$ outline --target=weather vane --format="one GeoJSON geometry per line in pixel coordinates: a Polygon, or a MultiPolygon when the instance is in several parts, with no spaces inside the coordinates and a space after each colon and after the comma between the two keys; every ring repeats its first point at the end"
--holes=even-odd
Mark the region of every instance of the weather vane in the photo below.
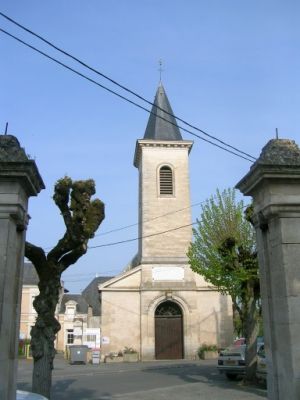
{"type": "Polygon", "coordinates": [[[162,67],[163,63],[162,59],[159,59],[159,67],[158,71],[159,70],[160,77],[160,81],[161,83],[162,73],[164,70],[162,67]]]}

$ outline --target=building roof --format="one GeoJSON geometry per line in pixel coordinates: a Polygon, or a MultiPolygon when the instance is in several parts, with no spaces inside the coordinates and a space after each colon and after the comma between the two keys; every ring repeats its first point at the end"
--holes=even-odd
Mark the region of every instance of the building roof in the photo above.
{"type": "Polygon", "coordinates": [[[60,313],[64,314],[66,310],[66,303],[69,301],[75,301],[77,304],[76,308],[76,312],[80,314],[87,314],[88,312],[88,304],[83,296],[79,294],[64,294],[61,301],[59,313],[60,313]]]}
{"type": "Polygon", "coordinates": [[[173,141],[183,140],[175,118],[167,96],[162,83],[160,83],[155,96],[154,102],[148,122],[144,136],[144,139],[163,140],[167,140],[173,141]],[[161,109],[165,110],[166,112],[162,111],[161,109]],[[171,123],[167,122],[170,121],[171,123]]]}
{"type": "Polygon", "coordinates": [[[103,277],[95,277],[83,291],[82,294],[88,304],[88,305],[92,307],[93,315],[94,316],[100,316],[101,314],[101,301],[98,289],[99,284],[103,283],[111,279],[113,277],[105,277],[101,276],[103,277]]]}
{"type": "Polygon", "coordinates": [[[33,264],[28,262],[25,262],[24,264],[23,277],[23,285],[35,285],[37,286],[39,282],[39,279],[37,273],[33,264]]]}

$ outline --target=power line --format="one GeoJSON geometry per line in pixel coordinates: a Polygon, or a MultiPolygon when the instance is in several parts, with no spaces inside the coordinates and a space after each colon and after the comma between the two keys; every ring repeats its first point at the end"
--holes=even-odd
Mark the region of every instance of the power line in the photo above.
{"type": "MultiPolygon", "coordinates": [[[[191,208],[197,206],[204,204],[208,200],[203,200],[205,201],[198,202],[186,207],[172,211],[169,212],[155,217],[143,220],[141,223],[145,223],[174,214],[191,208]]],[[[139,221],[136,223],[127,225],[117,228],[95,235],[94,237],[104,236],[105,235],[123,230],[136,226],[140,225],[139,221]]],[[[44,250],[47,250],[52,248],[54,246],[49,246],[44,248],[44,250]]]]}
{"type": "Polygon", "coordinates": [[[254,162],[255,158],[251,156],[252,159],[237,153],[209,140],[204,138],[197,134],[157,114],[135,102],[107,87],[101,84],[93,79],[78,71],[74,69],[62,62],[51,56],[31,45],[19,38],[0,28],[0,31],[10,37],[29,48],[33,50],[63,67],[81,77],[98,86],[116,96],[139,108],[145,111],[150,114],[152,114],[161,119],[172,125],[177,126],[182,130],[197,138],[223,150],[238,157],[246,160],[252,163],[254,162]]]}
{"type": "MultiPolygon", "coordinates": [[[[177,213],[185,210],[202,204],[206,202],[206,200],[201,202],[195,203],[191,205],[190,206],[175,210],[176,211],[171,211],[167,213],[148,219],[142,221],[142,223],[146,223],[163,217],[177,213]]],[[[109,231],[103,232],[95,235],[95,237],[103,236],[108,234],[123,230],[129,228],[140,225],[140,223],[138,222],[133,224],[128,225],[113,229],[109,231]]]]}
{"type": "Polygon", "coordinates": [[[192,222],[192,223],[184,225],[174,228],[168,230],[155,233],[143,236],[139,236],[135,238],[128,239],[121,241],[114,242],[98,245],[92,246],[88,246],[88,250],[98,248],[104,247],[108,247],[116,245],[122,244],[139,240],[164,234],[181,229],[187,227],[192,226],[197,224],[197,222],[192,222]]]}
{"type": "MultiPolygon", "coordinates": [[[[160,235],[174,231],[187,227],[195,225],[197,225],[199,221],[196,221],[189,224],[184,225],[174,228],[168,230],[155,233],[147,235],[129,239],[121,241],[113,242],[99,245],[93,246],[88,246],[88,249],[93,249],[103,247],[107,247],[125,243],[132,242],[138,240],[156,236],[160,235]]],[[[246,205],[242,207],[244,208],[243,209],[249,206],[250,205],[246,205]]],[[[200,203],[199,204],[207,202],[207,200],[200,203]]]]}
{"type": "Polygon", "coordinates": [[[99,75],[110,82],[131,94],[150,105],[153,106],[162,111],[166,114],[175,118],[179,121],[192,128],[200,132],[206,136],[242,154],[255,160],[255,157],[223,141],[216,137],[189,123],[183,119],[163,109],[132,90],[123,85],[111,78],[69,53],[55,45],[51,42],[40,35],[27,28],[13,19],[1,12],[0,11],[0,15],[6,19],[19,27],[42,41],[56,50],[77,62],[86,68],[99,75]]]}
{"type": "Polygon", "coordinates": [[[197,224],[197,222],[195,222],[188,224],[184,225],[174,228],[164,231],[151,234],[144,236],[140,236],[138,237],[125,240],[116,242],[108,243],[100,245],[92,246],[88,247],[88,249],[91,249],[103,247],[107,247],[125,243],[132,242],[138,240],[147,238],[160,235],[167,233],[187,227],[197,224]]]}

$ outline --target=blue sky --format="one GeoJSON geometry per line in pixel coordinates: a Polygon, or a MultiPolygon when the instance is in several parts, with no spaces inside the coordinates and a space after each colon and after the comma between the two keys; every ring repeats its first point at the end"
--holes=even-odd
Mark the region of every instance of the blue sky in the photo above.
{"type": "MultiPolygon", "coordinates": [[[[158,60],[164,61],[163,83],[175,114],[204,130],[240,148],[257,157],[267,141],[274,137],[277,126],[280,137],[293,139],[300,144],[300,85],[299,81],[300,61],[300,3],[296,0],[209,0],[143,0],[88,0],[54,0],[47,2],[36,0],[1,0],[1,11],[126,86],[152,101],[159,81],[158,60]]],[[[58,211],[51,198],[55,181],[67,173],[72,179],[94,178],[98,195],[106,203],[106,217],[97,234],[137,222],[138,178],[137,171],[132,164],[136,140],[143,137],[148,118],[147,114],[73,74],[0,33],[1,62],[0,67],[0,130],[4,131],[6,121],[9,121],[9,133],[16,135],[27,153],[34,157],[47,188],[36,198],[30,198],[29,212],[31,217],[26,238],[37,245],[48,247],[56,243],[63,233],[64,226],[58,211]]],[[[230,155],[196,138],[190,157],[191,202],[196,203],[206,199],[217,190],[234,186],[249,169],[251,163],[230,155]]],[[[96,274],[113,275],[121,271],[136,253],[137,242],[91,250],[64,274],[65,286],[73,292],[81,291],[96,274]]],[[[111,84],[80,67],[0,17],[0,27],[7,30],[111,88],[111,84]]],[[[137,228],[133,228],[97,237],[89,245],[96,245],[137,237],[137,228]]],[[[193,220],[199,215],[200,207],[193,207],[193,220]]],[[[189,134],[183,133],[184,139],[194,139],[189,134]]]]}

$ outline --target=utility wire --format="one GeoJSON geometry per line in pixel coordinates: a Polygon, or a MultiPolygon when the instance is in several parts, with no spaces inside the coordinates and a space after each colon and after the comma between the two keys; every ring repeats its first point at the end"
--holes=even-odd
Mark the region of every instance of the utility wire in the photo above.
{"type": "Polygon", "coordinates": [[[19,27],[42,41],[53,48],[58,51],[77,62],[86,68],[97,74],[101,76],[112,83],[150,105],[153,106],[162,111],[166,114],[173,117],[179,121],[192,128],[200,132],[206,136],[246,156],[251,158],[255,161],[255,157],[221,140],[216,137],[189,123],[183,119],[163,109],[157,105],[151,102],[142,96],[123,85],[94,68],[84,62],[71,54],[60,48],[48,40],[44,38],[40,35],[27,28],[13,19],[1,12],[0,11],[0,15],[6,19],[19,27]]]}
{"type": "Polygon", "coordinates": [[[160,235],[174,231],[187,227],[197,224],[197,222],[195,222],[188,224],[184,225],[174,228],[164,231],[151,234],[134,238],[129,239],[121,241],[109,243],[93,246],[89,246],[88,249],[91,249],[103,247],[107,247],[125,243],[132,242],[138,240],[156,236],[160,235]]]}
{"type": "MultiPolygon", "coordinates": [[[[174,228],[168,230],[155,233],[148,235],[138,237],[116,242],[109,243],[93,246],[89,246],[88,249],[92,249],[96,248],[113,246],[116,245],[130,242],[155,236],[160,235],[174,231],[190,226],[197,225],[199,222],[199,220],[196,220],[196,221],[189,224],[184,225],[174,228]]],[[[243,205],[243,209],[249,206],[249,204],[244,206],[243,205]]],[[[203,203],[207,201],[202,202],[203,203]]]]}
{"type": "MultiPolygon", "coordinates": [[[[171,211],[167,213],[148,219],[142,221],[142,223],[146,223],[163,217],[177,213],[185,210],[202,204],[206,202],[206,200],[201,202],[195,203],[191,205],[190,206],[175,210],[176,211],[171,211]]],[[[95,235],[95,237],[103,236],[108,234],[123,230],[128,228],[140,225],[140,223],[138,222],[133,224],[132,224],[117,228],[113,229],[109,231],[103,232],[95,235]]]]}
{"type": "MultiPolygon", "coordinates": [[[[193,207],[198,206],[207,202],[207,200],[203,200],[205,201],[198,202],[186,207],[172,211],[169,212],[155,217],[143,220],[141,223],[145,223],[170,215],[189,209],[193,207]]],[[[94,235],[94,237],[104,236],[105,235],[123,230],[128,229],[128,228],[140,225],[139,221],[138,223],[131,224],[117,228],[101,233],[94,235]]],[[[49,246],[44,248],[44,250],[47,250],[52,248],[53,246],[51,247],[49,246]]]]}
{"type": "Polygon", "coordinates": [[[0,31],[29,48],[35,51],[65,68],[87,80],[94,84],[124,100],[137,107],[145,111],[150,114],[152,114],[161,119],[172,125],[177,126],[182,130],[208,143],[238,157],[246,160],[252,163],[254,162],[255,158],[251,159],[247,157],[235,152],[215,143],[210,140],[206,139],[195,133],[155,113],[135,102],[101,84],[93,79],[78,71],[72,68],[53,57],[47,54],[17,37],[13,35],[1,28],[0,27],[0,31]]]}
{"type": "Polygon", "coordinates": [[[174,228],[168,230],[155,233],[143,236],[139,236],[134,238],[128,239],[121,241],[114,242],[98,245],[92,246],[88,246],[88,250],[98,248],[104,247],[108,247],[116,245],[122,244],[139,240],[164,234],[181,229],[187,227],[192,226],[197,224],[199,222],[192,222],[192,223],[184,225],[174,228]]]}

